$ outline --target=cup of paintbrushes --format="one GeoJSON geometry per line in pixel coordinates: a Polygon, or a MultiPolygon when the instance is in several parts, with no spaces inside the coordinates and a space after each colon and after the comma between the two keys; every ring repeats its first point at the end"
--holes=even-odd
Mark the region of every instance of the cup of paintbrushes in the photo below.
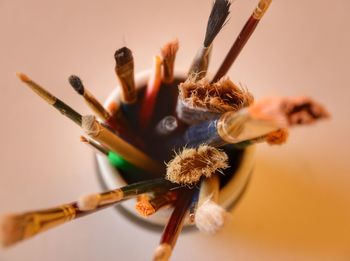
{"type": "MultiPolygon", "coordinates": [[[[164,168],[164,177],[166,172],[164,160],[170,160],[173,155],[173,151],[155,151],[164,143],[168,136],[160,136],[156,134],[160,122],[169,115],[176,116],[176,107],[178,88],[178,84],[186,80],[188,74],[184,71],[175,71],[173,84],[166,84],[162,83],[157,96],[155,107],[156,108],[146,130],[140,127],[135,131],[143,140],[145,144],[144,151],[154,158],[158,157],[159,162],[164,168]],[[160,154],[163,158],[159,158],[160,154]]],[[[254,154],[254,146],[250,146],[244,149],[235,149],[227,151],[230,167],[226,169],[224,175],[220,175],[220,183],[219,204],[226,209],[231,209],[241,197],[248,183],[253,168],[254,162],[253,158],[254,154]]],[[[130,173],[124,169],[112,164],[107,156],[97,152],[96,157],[97,167],[99,178],[104,189],[112,189],[123,186],[130,183],[146,179],[148,174],[142,173],[139,176],[134,170],[130,173]]],[[[121,203],[117,207],[123,214],[127,214],[130,220],[130,215],[136,218],[131,219],[136,221],[143,226],[144,224],[165,226],[172,212],[173,207],[160,208],[157,212],[147,217],[141,216],[134,206],[139,199],[133,199],[121,203]]],[[[149,80],[152,75],[152,69],[136,74],[135,83],[137,94],[137,101],[136,110],[140,110],[142,103],[142,99],[146,92],[146,87],[149,80]]],[[[116,86],[118,87],[110,94],[105,103],[105,108],[117,108],[121,101],[120,86],[116,86]]],[[[186,124],[179,123],[177,128],[186,128],[186,124]]],[[[162,202],[162,198],[156,198],[154,202],[162,202]]],[[[190,220],[187,220],[185,224],[191,224],[190,220]]],[[[169,135],[176,135],[176,129],[174,133],[169,135]]]]}

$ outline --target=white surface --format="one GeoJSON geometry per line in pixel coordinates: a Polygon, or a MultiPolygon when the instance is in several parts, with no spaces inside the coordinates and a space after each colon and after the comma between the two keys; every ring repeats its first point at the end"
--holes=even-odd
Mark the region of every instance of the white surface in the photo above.
{"type": "MultiPolygon", "coordinates": [[[[327,105],[333,116],[332,120],[307,128],[293,129],[288,145],[273,148],[263,145],[258,148],[256,169],[246,195],[234,211],[233,216],[225,231],[214,237],[193,233],[181,235],[172,260],[318,260],[350,260],[350,210],[350,166],[348,155],[350,124],[348,115],[350,42],[348,14],[350,4],[348,0],[327,1],[323,0],[279,0],[274,2],[229,74],[235,82],[242,82],[259,98],[266,95],[290,95],[307,94],[327,105]]],[[[212,1],[159,0],[145,1],[84,1],[2,0],[0,4],[0,28],[1,36],[0,61],[1,77],[0,114],[2,121],[0,132],[1,155],[0,196],[0,212],[5,213],[47,207],[76,199],[79,195],[100,190],[95,174],[91,150],[79,142],[80,129],[44,103],[14,77],[16,70],[25,72],[81,112],[88,113],[88,109],[67,83],[67,77],[72,73],[80,75],[87,87],[103,100],[115,85],[113,53],[126,42],[134,52],[137,72],[149,68],[152,62],[151,56],[157,53],[162,43],[177,36],[181,45],[177,61],[177,67],[188,67],[204,34],[205,23],[212,1]]],[[[113,209],[101,212],[49,231],[0,253],[0,260],[8,261],[27,260],[150,260],[161,234],[140,229],[119,216],[113,209]]],[[[240,0],[233,4],[231,19],[215,43],[210,70],[215,70],[255,5],[255,0],[240,0]]]]}

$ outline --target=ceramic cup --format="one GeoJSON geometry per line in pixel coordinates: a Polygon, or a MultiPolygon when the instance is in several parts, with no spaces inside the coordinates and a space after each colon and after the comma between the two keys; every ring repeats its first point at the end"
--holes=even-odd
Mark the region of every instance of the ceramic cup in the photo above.
{"type": "MultiPolygon", "coordinates": [[[[226,209],[231,209],[242,195],[247,185],[253,169],[254,161],[254,154],[255,146],[250,146],[244,150],[241,159],[235,172],[231,179],[221,188],[219,200],[220,205],[226,209]]],[[[105,155],[96,154],[98,172],[104,189],[110,190],[127,185],[120,172],[110,164],[105,155]]],[[[123,202],[118,205],[120,210],[125,214],[142,224],[157,225],[164,226],[168,220],[173,208],[168,208],[162,209],[149,217],[146,218],[141,216],[136,212],[135,207],[136,199],[132,199],[123,202]]],[[[150,73],[149,70],[136,74],[135,81],[137,88],[140,88],[146,86],[150,73]]],[[[112,92],[109,96],[105,103],[105,108],[113,101],[119,101],[119,86],[112,92]]],[[[187,74],[178,70],[175,74],[175,79],[185,79],[187,74]]]]}

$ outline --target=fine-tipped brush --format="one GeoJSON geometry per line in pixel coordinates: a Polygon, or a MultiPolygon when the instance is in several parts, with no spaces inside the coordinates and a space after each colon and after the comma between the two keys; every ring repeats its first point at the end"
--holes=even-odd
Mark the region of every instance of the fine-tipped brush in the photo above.
{"type": "Polygon", "coordinates": [[[259,22],[267,10],[272,0],[260,0],[257,6],[239,34],[237,38],[224,60],[218,71],[211,82],[216,82],[222,77],[227,74],[228,71],[237,58],[240,53],[254,31],[259,22]]]}
{"type": "Polygon", "coordinates": [[[223,227],[228,214],[225,209],[224,209],[218,204],[219,200],[219,193],[220,183],[218,175],[214,174],[209,178],[203,179],[201,183],[200,191],[199,195],[198,206],[195,215],[195,223],[198,229],[202,232],[210,234],[215,234],[223,227]]]}
{"type": "Polygon", "coordinates": [[[161,49],[161,54],[163,61],[163,72],[162,79],[163,83],[167,84],[171,84],[173,82],[174,78],[174,70],[176,54],[179,48],[179,41],[176,39],[172,41],[165,44],[161,49]]]}
{"type": "Polygon", "coordinates": [[[115,52],[114,56],[116,64],[115,67],[115,72],[119,80],[121,88],[121,94],[120,99],[122,112],[129,121],[132,121],[137,115],[137,94],[135,85],[134,66],[134,60],[132,52],[128,47],[122,47],[115,52]]]}
{"type": "Polygon", "coordinates": [[[197,53],[193,61],[190,69],[188,74],[189,76],[194,75],[195,79],[198,80],[202,78],[206,75],[209,64],[210,55],[212,48],[212,44],[215,38],[220,31],[224,25],[227,19],[230,12],[229,10],[231,2],[227,0],[215,0],[208,20],[205,37],[203,44],[197,53]]]}
{"type": "Polygon", "coordinates": [[[62,101],[51,94],[42,87],[33,81],[26,75],[22,73],[17,73],[17,77],[46,102],[54,107],[61,113],[69,118],[74,122],[80,126],[81,126],[82,122],[82,116],[62,101]]]}
{"type": "Polygon", "coordinates": [[[164,179],[154,179],[125,186],[121,188],[107,192],[88,195],[82,197],[76,202],[66,204],[53,208],[36,211],[27,212],[20,214],[14,214],[5,216],[1,219],[0,228],[1,235],[0,239],[2,246],[8,247],[18,242],[31,237],[42,232],[59,225],[84,216],[113,205],[130,198],[134,197],[143,193],[156,192],[164,192],[176,186],[164,179]]]}
{"type": "Polygon", "coordinates": [[[176,201],[177,197],[177,193],[173,192],[175,191],[170,191],[170,192],[159,194],[149,197],[141,197],[137,202],[135,206],[135,208],[140,215],[146,217],[147,217],[154,214],[155,213],[160,209],[170,206],[176,201]]]}
{"type": "Polygon", "coordinates": [[[100,123],[97,121],[93,115],[82,116],[82,127],[86,134],[98,142],[103,144],[113,151],[120,155],[124,159],[132,164],[136,167],[146,171],[148,173],[155,175],[161,173],[162,169],[160,164],[152,159],[146,154],[117,136],[106,128],[100,123]]]}
{"type": "Polygon", "coordinates": [[[180,197],[177,201],[173,212],[163,232],[159,245],[154,252],[153,261],[165,261],[169,260],[176,243],[178,237],[183,227],[185,220],[186,214],[188,210],[191,200],[193,194],[193,190],[183,189],[180,195],[179,192],[180,197]]]}
{"type": "Polygon", "coordinates": [[[30,88],[47,102],[53,106],[66,116],[72,120],[86,131],[88,135],[105,145],[120,155],[128,161],[141,169],[148,171],[146,172],[156,174],[161,172],[161,166],[141,151],[114,134],[114,133],[100,123],[96,121],[94,116],[82,116],[70,107],[44,89],[24,74],[17,74],[21,81],[27,84],[30,88]]]}
{"type": "Polygon", "coordinates": [[[71,75],[68,80],[70,84],[73,88],[79,95],[83,96],[84,100],[87,104],[98,117],[100,120],[108,122],[112,117],[109,113],[103,106],[87,89],[83,84],[81,80],[78,76],[74,75],[71,75]]]}
{"type": "Polygon", "coordinates": [[[148,127],[151,121],[154,112],[156,100],[161,84],[161,71],[162,59],[158,56],[154,56],[153,59],[153,66],[150,78],[149,79],[146,89],[145,95],[143,98],[139,115],[139,121],[140,127],[144,130],[148,127]]]}
{"type": "Polygon", "coordinates": [[[118,169],[122,170],[123,171],[128,175],[140,176],[142,172],[134,166],[124,159],[121,156],[105,147],[104,145],[100,144],[92,139],[89,139],[81,135],[80,139],[82,142],[88,144],[94,148],[98,151],[106,156],[110,164],[118,169]]]}

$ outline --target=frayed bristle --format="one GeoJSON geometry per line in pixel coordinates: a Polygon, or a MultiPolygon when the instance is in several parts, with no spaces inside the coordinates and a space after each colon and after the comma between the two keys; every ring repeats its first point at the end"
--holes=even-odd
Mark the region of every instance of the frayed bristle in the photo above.
{"type": "Polygon", "coordinates": [[[167,57],[173,58],[176,54],[179,48],[179,43],[178,39],[176,39],[164,45],[161,49],[161,54],[163,58],[164,59],[169,58],[167,57]]]}
{"type": "Polygon", "coordinates": [[[70,84],[78,94],[83,95],[84,95],[84,86],[81,80],[78,76],[74,75],[71,75],[68,80],[70,84]]]}
{"type": "Polygon", "coordinates": [[[79,210],[84,211],[90,211],[96,209],[98,206],[101,198],[99,194],[91,194],[89,195],[81,196],[77,203],[79,210]]]}
{"type": "Polygon", "coordinates": [[[288,129],[280,129],[271,133],[267,134],[265,139],[268,144],[271,145],[280,145],[286,143],[287,140],[289,136],[289,132],[288,129]]]}
{"type": "Polygon", "coordinates": [[[187,106],[204,110],[215,113],[223,113],[229,111],[237,111],[250,105],[254,100],[253,96],[246,88],[235,85],[228,77],[224,77],[215,83],[211,83],[205,78],[198,81],[193,77],[189,77],[185,82],[179,85],[179,97],[184,103],[187,106]]]}
{"type": "Polygon", "coordinates": [[[160,245],[156,248],[156,249],[154,253],[153,261],[168,261],[170,258],[172,251],[172,247],[168,244],[164,243],[160,245]]]}
{"type": "Polygon", "coordinates": [[[24,229],[26,221],[25,216],[26,215],[7,215],[0,218],[0,242],[2,247],[8,247],[24,239],[24,229]]]}
{"type": "Polygon", "coordinates": [[[206,145],[201,145],[197,148],[193,148],[185,149],[173,158],[167,165],[166,177],[169,181],[183,185],[188,185],[190,186],[196,184],[201,178],[203,176],[208,178],[214,173],[222,170],[228,168],[228,157],[226,153],[220,150],[210,146],[206,145]]]}
{"type": "Polygon", "coordinates": [[[116,51],[114,55],[117,67],[120,67],[132,61],[133,59],[132,51],[128,48],[126,47],[122,47],[116,51]]]}
{"type": "Polygon", "coordinates": [[[135,208],[140,215],[146,217],[147,217],[155,213],[155,210],[151,203],[149,202],[149,198],[145,199],[142,198],[136,203],[135,208]]]}
{"type": "Polygon", "coordinates": [[[212,199],[208,199],[200,206],[199,206],[195,214],[195,223],[198,229],[202,232],[209,234],[214,234],[216,233],[224,226],[226,218],[227,218],[228,214],[223,208],[216,203],[211,200],[212,199]]]}
{"type": "Polygon", "coordinates": [[[226,0],[215,0],[213,7],[210,14],[207,26],[204,44],[205,47],[209,47],[212,43],[214,39],[220,31],[224,25],[228,17],[230,12],[229,10],[231,3],[230,1],[226,0]]]}

